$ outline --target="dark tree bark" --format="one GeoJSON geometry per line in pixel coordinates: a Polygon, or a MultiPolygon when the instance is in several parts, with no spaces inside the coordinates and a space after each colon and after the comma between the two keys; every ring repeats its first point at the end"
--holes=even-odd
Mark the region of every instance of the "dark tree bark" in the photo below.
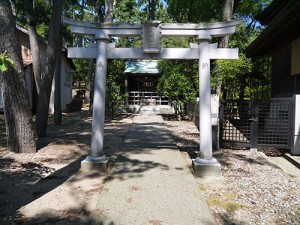
{"type": "Polygon", "coordinates": [[[114,0],[105,0],[105,13],[104,22],[107,23],[112,23],[113,21],[113,16],[114,16],[113,12],[114,8],[114,0]]]}
{"type": "Polygon", "coordinates": [[[6,72],[0,73],[1,85],[3,92],[5,121],[7,137],[7,145],[9,150],[19,153],[31,153],[36,152],[36,147],[33,127],[28,92],[26,84],[24,71],[21,54],[21,49],[16,28],[15,19],[12,14],[11,7],[8,0],[0,0],[0,51],[2,54],[5,50],[8,56],[14,61],[14,68],[10,66],[6,72]]]}
{"type": "Polygon", "coordinates": [[[13,15],[16,16],[16,10],[15,1],[14,0],[10,0],[10,1],[12,12],[13,15]]]}
{"type": "Polygon", "coordinates": [[[34,0],[31,0],[27,2],[29,4],[27,12],[27,19],[28,29],[30,44],[30,48],[32,55],[32,60],[33,72],[37,91],[38,95],[40,93],[41,81],[41,68],[40,53],[38,41],[38,38],[36,30],[36,23],[34,15],[34,8],[35,10],[34,4],[34,0]]]}
{"type": "MultiPolygon", "coordinates": [[[[85,0],[82,0],[81,2],[80,9],[80,13],[79,20],[82,21],[83,21],[84,17],[84,8],[85,0]]],[[[83,47],[83,37],[84,36],[80,35],[78,37],[76,46],[79,47],[83,47]]],[[[73,19],[75,19],[75,15],[73,15],[73,19]]]]}
{"type": "MultiPolygon", "coordinates": [[[[234,0],[223,0],[223,21],[230,21],[232,19],[234,3],[234,0]]],[[[221,39],[219,42],[219,47],[222,48],[227,48],[228,46],[229,40],[229,36],[226,36],[222,38],[221,39]]]]}
{"type": "Polygon", "coordinates": [[[155,13],[157,2],[157,0],[148,0],[149,14],[149,21],[154,21],[155,19],[155,13]]]}
{"type": "Polygon", "coordinates": [[[94,18],[94,23],[99,23],[100,22],[100,18],[99,13],[100,5],[100,3],[101,5],[100,0],[97,0],[95,3],[94,18]]]}
{"type": "Polygon", "coordinates": [[[51,88],[55,69],[56,59],[57,55],[60,50],[60,46],[57,44],[59,41],[59,36],[61,23],[61,19],[64,0],[54,0],[52,10],[51,20],[49,28],[49,34],[45,67],[45,71],[44,76],[42,80],[41,90],[39,95],[37,112],[36,119],[36,128],[39,139],[46,136],[48,116],[50,96],[51,94],[51,88]]]}
{"type": "MultiPolygon", "coordinates": [[[[232,19],[234,3],[234,0],[223,0],[223,21],[229,21],[232,19]]],[[[227,48],[228,46],[229,40],[229,36],[224,36],[226,37],[222,37],[219,42],[218,45],[219,48],[227,48]]],[[[222,85],[222,80],[221,78],[218,84],[217,84],[215,92],[216,92],[216,94],[220,96],[222,85]]],[[[218,64],[215,66],[219,66],[218,64]]]]}
{"type": "MultiPolygon", "coordinates": [[[[59,52],[56,59],[57,60],[55,70],[55,82],[54,101],[54,125],[56,126],[60,126],[62,123],[62,118],[61,99],[61,51],[59,51],[59,52]]],[[[60,47],[60,50],[62,47],[62,35],[63,34],[59,33],[59,42],[57,43],[60,47]]]]}
{"type": "Polygon", "coordinates": [[[92,77],[94,69],[95,60],[94,59],[90,59],[89,62],[89,70],[87,76],[86,91],[85,89],[84,102],[87,103],[85,104],[90,103],[90,97],[91,87],[92,77]]]}

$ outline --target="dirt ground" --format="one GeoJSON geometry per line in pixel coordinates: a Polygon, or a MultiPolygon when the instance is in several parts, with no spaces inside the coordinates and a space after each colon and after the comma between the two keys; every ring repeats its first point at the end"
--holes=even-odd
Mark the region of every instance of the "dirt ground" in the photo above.
{"type": "MultiPolygon", "coordinates": [[[[103,212],[96,208],[98,196],[102,191],[106,191],[103,185],[108,178],[105,173],[96,172],[88,173],[79,170],[81,161],[88,153],[90,143],[91,117],[87,116],[87,111],[64,114],[62,126],[56,127],[50,124],[48,128],[48,136],[37,141],[39,151],[35,154],[15,154],[5,150],[5,131],[3,119],[0,115],[0,224],[52,224],[70,225],[79,224],[102,224],[96,217],[103,212]]],[[[199,181],[199,187],[206,199],[217,224],[300,224],[300,183],[264,159],[259,152],[253,152],[246,150],[238,150],[222,149],[218,152],[214,152],[214,156],[222,164],[222,182],[210,184],[199,181]]],[[[196,157],[199,146],[199,132],[194,123],[185,119],[181,122],[175,121],[166,121],[166,125],[172,134],[175,142],[190,165],[191,158],[196,157]]],[[[125,136],[132,123],[133,115],[124,115],[114,120],[106,117],[104,147],[105,153],[112,158],[111,167],[119,151],[122,147],[125,136]]]]}
{"type": "MultiPolygon", "coordinates": [[[[270,162],[280,159],[280,163],[285,163],[283,157],[273,157],[279,155],[275,149],[260,150],[238,149],[221,149],[212,153],[222,167],[222,177],[206,179],[196,178],[214,217],[216,224],[231,225],[293,225],[300,224],[300,182],[299,169],[289,164],[289,173],[284,172],[278,165],[270,162]],[[274,156],[267,158],[266,154],[274,156]]],[[[174,140],[185,158],[189,161],[197,156],[199,149],[199,132],[193,121],[166,121],[166,125],[171,132],[174,140]]]]}
{"type": "MultiPolygon", "coordinates": [[[[1,137],[0,146],[0,224],[52,224],[57,220],[61,224],[87,224],[87,214],[91,213],[88,205],[95,194],[99,194],[99,190],[101,190],[101,183],[105,177],[104,173],[100,173],[86,174],[82,171],[78,172],[80,167],[80,163],[88,153],[90,143],[91,117],[87,116],[87,111],[63,114],[63,126],[57,126],[51,125],[51,117],[46,137],[37,141],[38,151],[36,154],[16,154],[6,151],[4,138],[5,130],[4,126],[3,115],[0,119],[0,131],[1,137]],[[35,211],[45,208],[51,208],[58,209],[51,215],[41,215],[37,218],[31,219],[24,217],[22,209],[26,211],[26,205],[36,202],[34,207],[29,207],[35,211]],[[43,201],[38,200],[43,195],[43,201]],[[56,196],[51,195],[52,191],[56,196]],[[66,196],[61,199],[60,196],[66,196]]],[[[110,117],[106,118],[104,148],[106,155],[114,157],[114,155],[120,148],[126,133],[131,124],[132,119],[130,115],[124,115],[112,121],[110,117]]],[[[34,212],[26,212],[27,216],[34,212]]]]}

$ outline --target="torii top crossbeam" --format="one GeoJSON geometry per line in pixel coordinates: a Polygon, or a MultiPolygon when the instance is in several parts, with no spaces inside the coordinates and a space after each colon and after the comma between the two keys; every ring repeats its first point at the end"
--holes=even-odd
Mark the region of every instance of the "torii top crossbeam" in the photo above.
{"type": "MultiPolygon", "coordinates": [[[[161,48],[161,41],[162,37],[195,37],[198,39],[210,39],[214,37],[220,37],[233,34],[237,26],[241,24],[241,21],[233,21],[218,23],[188,24],[175,24],[155,22],[146,22],[142,24],[94,24],[90,22],[79,22],[68,19],[64,19],[64,23],[70,25],[71,33],[83,35],[92,35],[96,39],[109,39],[112,37],[142,37],[143,44],[142,48],[130,48],[115,48],[114,43],[108,44],[107,55],[108,59],[181,59],[199,59],[198,49],[192,48],[161,48]]],[[[217,49],[217,45],[211,45],[210,50],[210,59],[237,59],[237,49],[217,49]]],[[[96,58],[96,48],[78,48],[68,48],[68,56],[71,58],[96,58]]]]}
{"type": "Polygon", "coordinates": [[[131,36],[129,37],[141,36],[143,24],[160,24],[161,28],[161,32],[162,36],[169,36],[190,37],[200,35],[204,33],[212,36],[210,37],[221,37],[233,34],[235,31],[236,27],[240,25],[243,21],[234,21],[211,23],[192,24],[184,23],[175,23],[177,24],[154,22],[146,22],[142,24],[113,23],[107,23],[95,24],[88,21],[83,23],[83,22],[76,21],[64,18],[64,23],[70,25],[72,33],[75,33],[85,35],[95,35],[95,39],[110,36],[122,37],[131,36]]]}
{"type": "Polygon", "coordinates": [[[96,58],[96,65],[94,84],[94,99],[91,148],[90,154],[85,161],[87,165],[92,165],[107,164],[107,159],[103,151],[104,126],[105,110],[105,92],[107,69],[107,59],[111,58],[124,59],[156,59],[160,58],[169,59],[199,59],[199,119],[200,141],[200,151],[199,155],[194,162],[195,168],[199,166],[202,172],[209,174],[216,168],[220,171],[220,167],[218,163],[212,156],[212,133],[210,93],[210,59],[238,59],[238,49],[218,49],[216,44],[209,44],[212,38],[226,36],[234,33],[237,27],[243,21],[233,21],[217,23],[189,24],[175,24],[161,23],[157,21],[146,22],[141,24],[95,24],[88,22],[84,23],[67,19],[64,19],[64,23],[70,25],[72,33],[83,35],[93,35],[96,41],[96,45],[88,48],[68,48],[68,56],[71,58],[96,58]],[[196,37],[198,44],[192,44],[190,48],[161,48],[161,43],[162,37],[196,37]],[[113,37],[123,37],[125,36],[134,37],[138,36],[142,38],[142,48],[116,48],[114,44],[108,44],[108,40],[113,37]],[[212,165],[211,169],[207,169],[207,165],[212,165]]]}

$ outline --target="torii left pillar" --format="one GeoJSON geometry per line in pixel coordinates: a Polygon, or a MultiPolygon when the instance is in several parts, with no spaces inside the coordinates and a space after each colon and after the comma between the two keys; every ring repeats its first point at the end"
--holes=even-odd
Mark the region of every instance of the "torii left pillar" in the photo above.
{"type": "Polygon", "coordinates": [[[94,170],[92,169],[103,171],[107,169],[108,162],[108,158],[105,156],[103,148],[104,144],[104,134],[105,112],[105,91],[106,87],[107,67],[107,46],[109,37],[101,37],[96,39],[96,51],[97,53],[95,74],[94,83],[93,109],[92,132],[90,154],[81,163],[81,169],[86,170],[94,170]]]}

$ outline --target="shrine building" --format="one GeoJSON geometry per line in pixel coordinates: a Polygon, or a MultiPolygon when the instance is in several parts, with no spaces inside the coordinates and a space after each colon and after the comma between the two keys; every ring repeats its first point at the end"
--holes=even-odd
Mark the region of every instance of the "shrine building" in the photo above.
{"type": "Polygon", "coordinates": [[[157,113],[162,114],[169,114],[174,112],[171,102],[168,98],[160,95],[157,91],[157,86],[160,76],[159,71],[157,67],[158,63],[158,60],[131,60],[126,62],[124,74],[125,76],[125,92],[127,95],[127,110],[134,113],[145,112],[157,113]]]}

